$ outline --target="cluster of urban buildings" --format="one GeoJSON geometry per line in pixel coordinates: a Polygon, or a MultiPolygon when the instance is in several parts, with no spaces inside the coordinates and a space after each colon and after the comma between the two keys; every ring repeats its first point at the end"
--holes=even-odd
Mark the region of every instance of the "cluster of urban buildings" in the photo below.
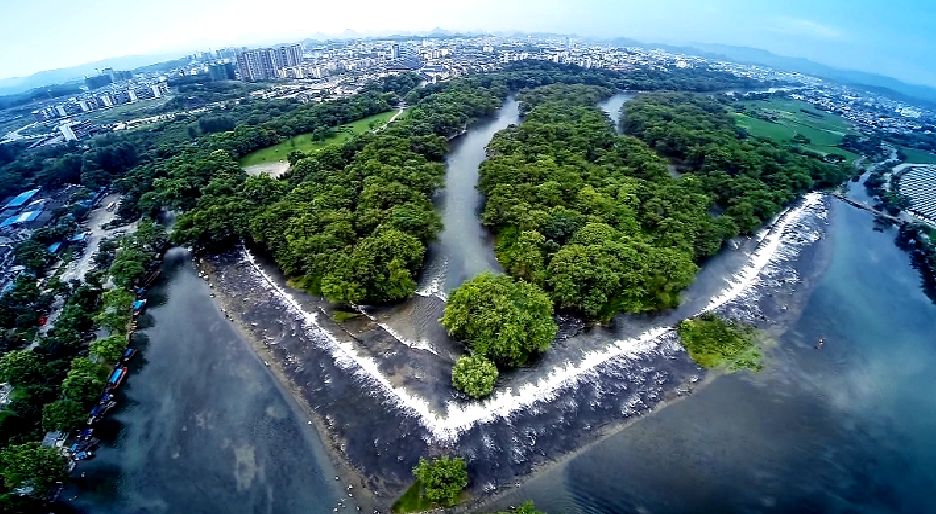
{"type": "Polygon", "coordinates": [[[911,203],[908,211],[932,226],[936,226],[936,189],[934,185],[936,181],[936,165],[911,165],[900,172],[899,193],[909,198],[911,203]]]}
{"type": "MultiPolygon", "coordinates": [[[[94,132],[92,128],[75,123],[70,119],[97,110],[168,95],[174,82],[188,77],[210,81],[235,80],[264,84],[264,88],[251,93],[252,97],[294,99],[305,102],[323,101],[356,93],[367,81],[404,72],[419,72],[427,82],[438,82],[473,73],[495,70],[511,62],[526,60],[542,60],[624,72],[642,69],[663,70],[704,66],[722,70],[739,76],[778,81],[795,86],[788,94],[824,110],[837,113],[865,128],[894,132],[933,133],[936,113],[868,91],[863,91],[799,73],[776,70],[768,67],[707,60],[703,58],[660,50],[618,46],[575,39],[564,36],[543,36],[455,35],[450,36],[380,39],[372,38],[302,42],[266,48],[229,48],[189,55],[183,64],[172,70],[134,74],[106,69],[86,80],[87,94],[42,106],[33,113],[38,121],[62,120],[59,139],[74,140],[94,132]]],[[[125,123],[106,130],[127,128],[125,123]]]]}
{"type": "Polygon", "coordinates": [[[893,99],[882,95],[852,87],[844,86],[824,81],[817,85],[808,87],[791,94],[792,98],[803,100],[820,109],[836,113],[863,128],[891,133],[915,134],[936,134],[936,112],[893,99]]]}
{"type": "Polygon", "coordinates": [[[33,112],[34,119],[39,122],[60,119],[131,103],[141,100],[163,97],[169,93],[169,88],[166,81],[152,83],[140,84],[118,84],[110,86],[106,89],[91,91],[83,95],[72,97],[60,102],[46,106],[33,112]]]}
{"type": "MultiPolygon", "coordinates": [[[[63,188],[48,191],[37,188],[24,191],[5,201],[0,209],[0,284],[0,294],[10,288],[18,273],[23,271],[23,266],[14,266],[14,249],[19,243],[28,239],[35,230],[48,225],[59,208],[75,204],[87,209],[91,208],[100,195],[89,198],[76,200],[75,194],[83,189],[76,185],[67,185],[63,188]]],[[[81,245],[84,240],[84,234],[78,234],[60,241],[53,242],[47,249],[48,253],[56,254],[69,245],[81,245]]]]}

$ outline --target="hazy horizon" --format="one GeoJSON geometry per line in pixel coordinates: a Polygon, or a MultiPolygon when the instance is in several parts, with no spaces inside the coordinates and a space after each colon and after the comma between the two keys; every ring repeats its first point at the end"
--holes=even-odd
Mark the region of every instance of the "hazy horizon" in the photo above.
{"type": "Polygon", "coordinates": [[[135,5],[115,0],[97,1],[92,9],[62,0],[35,0],[27,4],[1,6],[0,33],[6,50],[0,58],[0,78],[9,78],[126,56],[192,52],[225,47],[300,40],[320,34],[338,37],[350,31],[362,35],[425,32],[438,28],[451,31],[498,32],[502,31],[573,33],[583,37],[623,37],[649,43],[676,44],[719,44],[763,49],[781,56],[805,58],[833,67],[877,73],[911,83],[936,87],[936,41],[929,35],[936,31],[936,3],[906,0],[895,0],[884,5],[874,0],[832,0],[820,3],[792,0],[780,6],[762,6],[739,0],[723,0],[707,4],[686,0],[662,0],[651,5],[625,0],[583,0],[572,2],[553,0],[519,0],[509,3],[480,0],[443,5],[413,0],[389,2],[359,1],[352,8],[343,4],[313,5],[296,0],[285,0],[269,6],[243,0],[165,0],[157,5],[135,5]]]}

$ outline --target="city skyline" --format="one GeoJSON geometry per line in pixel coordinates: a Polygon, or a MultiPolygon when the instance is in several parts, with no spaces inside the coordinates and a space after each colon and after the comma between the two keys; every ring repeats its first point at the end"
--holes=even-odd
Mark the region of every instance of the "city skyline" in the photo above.
{"type": "Polygon", "coordinates": [[[391,4],[365,1],[354,10],[331,4],[316,6],[290,0],[278,3],[276,10],[258,15],[248,2],[208,0],[197,3],[167,0],[158,9],[105,0],[90,11],[59,0],[39,0],[28,4],[4,5],[1,25],[6,51],[0,58],[0,78],[20,77],[43,71],[129,55],[180,53],[229,46],[260,46],[317,36],[366,35],[425,32],[438,28],[454,31],[504,31],[573,33],[585,37],[625,37],[649,43],[690,44],[723,44],[763,49],[779,55],[806,58],[829,66],[877,73],[912,83],[936,86],[936,67],[932,66],[936,45],[925,36],[936,27],[936,6],[917,1],[899,0],[884,6],[871,0],[822,2],[821,6],[799,0],[772,7],[731,0],[702,5],[684,0],[668,0],[651,6],[605,0],[589,0],[573,3],[552,0],[537,2],[523,0],[504,5],[487,0],[439,6],[424,2],[402,0],[391,4]],[[911,7],[916,15],[912,17],[903,16],[911,7]]]}

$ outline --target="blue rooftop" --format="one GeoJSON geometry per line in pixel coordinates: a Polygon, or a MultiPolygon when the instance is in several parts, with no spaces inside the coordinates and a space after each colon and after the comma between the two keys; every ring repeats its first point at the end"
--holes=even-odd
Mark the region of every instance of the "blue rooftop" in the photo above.
{"type": "Polygon", "coordinates": [[[6,203],[4,208],[19,207],[23,205],[39,192],[40,188],[35,189],[31,190],[21,193],[6,203]]]}
{"type": "Polygon", "coordinates": [[[29,222],[35,220],[42,212],[41,208],[33,211],[28,211],[17,215],[11,216],[5,220],[0,224],[0,228],[5,228],[15,224],[29,222]]]}
{"type": "Polygon", "coordinates": [[[55,254],[60,248],[62,246],[62,242],[55,242],[47,247],[48,252],[55,254]]]}

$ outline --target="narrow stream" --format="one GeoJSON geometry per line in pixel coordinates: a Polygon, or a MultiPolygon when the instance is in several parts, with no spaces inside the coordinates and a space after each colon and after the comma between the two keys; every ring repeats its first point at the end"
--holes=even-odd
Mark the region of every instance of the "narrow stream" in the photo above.
{"type": "Polygon", "coordinates": [[[620,120],[621,110],[624,104],[635,96],[633,93],[617,93],[607,99],[599,104],[600,108],[610,117],[611,121],[614,126],[616,131],[620,133],[620,120]]]}
{"type": "Polygon", "coordinates": [[[480,223],[479,216],[483,198],[477,188],[479,167],[486,158],[486,148],[495,134],[513,124],[519,123],[519,103],[515,98],[509,97],[494,118],[471,127],[469,131],[456,139],[446,160],[445,186],[437,195],[436,206],[441,214],[444,227],[438,239],[430,247],[428,260],[420,290],[429,293],[448,293],[466,280],[484,271],[498,271],[502,270],[493,253],[493,237],[480,223]]]}

